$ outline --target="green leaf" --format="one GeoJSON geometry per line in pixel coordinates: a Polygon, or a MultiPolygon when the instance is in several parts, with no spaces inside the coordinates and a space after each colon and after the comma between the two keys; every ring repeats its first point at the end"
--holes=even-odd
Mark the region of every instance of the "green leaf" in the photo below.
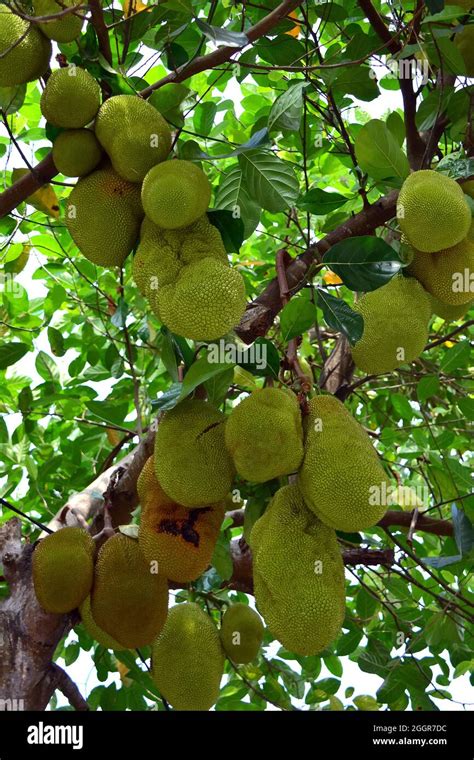
{"type": "Polygon", "coordinates": [[[126,320],[128,313],[128,306],[122,295],[118,301],[116,310],[115,311],[111,318],[111,322],[116,328],[123,329],[125,326],[126,320]]]}
{"type": "MultiPolygon", "coordinates": [[[[216,196],[214,212],[219,209],[228,210],[232,213],[232,216],[243,221],[244,229],[244,238],[248,238],[255,230],[259,223],[261,212],[261,208],[257,202],[250,196],[239,164],[223,172],[216,196]]],[[[212,221],[212,215],[208,212],[210,220],[212,221]]]]}
{"type": "Polygon", "coordinates": [[[326,22],[336,22],[341,21],[347,18],[347,12],[343,6],[334,2],[319,3],[319,2],[314,5],[313,12],[317,17],[322,19],[326,22]]]}
{"type": "Polygon", "coordinates": [[[0,345],[0,371],[20,360],[29,350],[29,345],[19,342],[11,342],[0,345]]]}
{"type": "Polygon", "coordinates": [[[238,362],[239,365],[254,375],[266,377],[267,376],[278,378],[280,367],[280,359],[279,354],[272,341],[264,338],[258,338],[249,348],[240,355],[238,362]]]}
{"type": "Polygon", "coordinates": [[[280,329],[283,340],[287,342],[294,337],[301,335],[309,329],[315,323],[317,314],[315,304],[303,296],[293,298],[285,305],[280,314],[280,329]]]}
{"type": "Polygon", "coordinates": [[[207,101],[198,104],[195,109],[194,114],[194,125],[196,130],[200,137],[207,137],[210,133],[213,127],[217,110],[217,104],[211,101],[207,101]]]}
{"type": "Polygon", "coordinates": [[[295,131],[299,129],[301,121],[303,108],[303,92],[310,85],[305,81],[300,81],[289,87],[274,103],[271,109],[268,119],[268,131],[295,131]]]}
{"type": "Polygon", "coordinates": [[[39,351],[36,357],[35,366],[37,372],[45,381],[55,381],[59,380],[59,371],[55,363],[52,358],[48,356],[45,352],[39,351]]]}
{"type": "Polygon", "coordinates": [[[423,378],[418,382],[417,389],[417,395],[420,403],[424,403],[427,399],[439,394],[440,390],[440,384],[439,380],[437,376],[428,376],[423,378]]]}
{"type": "Polygon", "coordinates": [[[358,163],[362,169],[375,179],[397,178],[403,181],[408,175],[410,170],[407,158],[401,149],[397,140],[382,120],[374,119],[365,124],[357,134],[355,140],[355,150],[358,163]]]}
{"type": "Polygon", "coordinates": [[[118,403],[117,401],[112,400],[99,401],[87,401],[86,406],[92,414],[101,419],[116,425],[123,425],[126,416],[127,416],[129,408],[129,402],[127,401],[118,403]]]}
{"type": "Polygon", "coordinates": [[[385,284],[399,271],[402,262],[395,250],[380,238],[372,236],[359,236],[345,239],[333,245],[323,258],[323,262],[343,280],[344,285],[354,291],[372,291],[385,284]]]}
{"type": "Polygon", "coordinates": [[[226,371],[233,366],[231,363],[211,363],[207,356],[203,356],[194,363],[187,372],[184,378],[178,402],[180,402],[192,393],[197,387],[216,375],[226,371]]]}
{"type": "Polygon", "coordinates": [[[63,356],[66,352],[64,345],[64,339],[62,333],[58,330],[50,326],[47,331],[48,339],[53,355],[59,357],[63,356]]]}
{"type": "Polygon", "coordinates": [[[353,311],[343,299],[333,296],[322,288],[318,288],[318,304],[322,309],[326,323],[332,328],[343,332],[347,337],[351,345],[355,345],[362,336],[364,327],[364,322],[361,315],[353,311]]]}
{"type": "Polygon", "coordinates": [[[210,209],[207,213],[210,222],[219,230],[227,252],[234,252],[238,253],[243,242],[245,233],[244,221],[239,217],[234,215],[234,211],[222,209],[210,209]]]}
{"type": "Polygon", "coordinates": [[[239,161],[246,184],[249,193],[261,207],[272,213],[277,213],[283,211],[295,202],[299,192],[299,185],[292,165],[278,158],[274,154],[259,150],[253,150],[239,156],[239,161]]]}
{"type": "Polygon", "coordinates": [[[209,24],[200,19],[196,19],[197,24],[206,37],[217,44],[221,43],[222,44],[229,47],[241,48],[246,46],[250,42],[246,34],[242,32],[236,32],[215,26],[209,24]]]}
{"type": "Polygon", "coordinates": [[[221,533],[215,546],[211,562],[211,564],[217,571],[222,580],[228,580],[232,577],[233,571],[233,563],[231,555],[229,542],[224,533],[221,533]]]}
{"type": "Polygon", "coordinates": [[[308,191],[299,198],[296,204],[298,208],[316,215],[326,215],[339,208],[350,200],[350,199],[336,192],[325,191],[320,188],[313,188],[308,191]]]}
{"type": "Polygon", "coordinates": [[[26,84],[21,84],[10,87],[0,87],[0,110],[6,115],[13,114],[20,110],[24,102],[26,93],[26,84]]]}
{"type": "Polygon", "coordinates": [[[160,396],[156,399],[152,401],[152,409],[155,411],[159,409],[165,411],[173,408],[177,404],[181,394],[182,388],[182,383],[174,383],[160,396]]]}
{"type": "Polygon", "coordinates": [[[392,671],[383,682],[376,693],[377,701],[381,703],[391,704],[401,697],[404,692],[406,687],[392,671]]]}
{"type": "Polygon", "coordinates": [[[349,632],[340,636],[336,643],[336,654],[339,656],[343,656],[351,654],[357,647],[362,638],[363,634],[361,630],[357,628],[351,628],[349,632]]]}
{"type": "Polygon", "coordinates": [[[332,90],[340,96],[345,96],[349,94],[360,100],[367,101],[371,101],[375,99],[379,96],[379,90],[376,78],[373,71],[369,66],[361,65],[357,67],[352,66],[345,68],[341,68],[332,85],[332,90]]]}
{"type": "Polygon", "coordinates": [[[379,710],[379,705],[376,700],[372,696],[366,695],[361,695],[352,699],[357,708],[362,711],[375,711],[379,710]]]}
{"type": "Polygon", "coordinates": [[[372,618],[380,606],[378,599],[367,591],[362,587],[357,591],[356,602],[356,612],[359,617],[365,620],[372,618]]]}
{"type": "Polygon", "coordinates": [[[460,340],[456,345],[448,350],[441,361],[440,367],[442,371],[448,374],[459,367],[465,366],[469,360],[470,356],[470,342],[467,340],[460,340]]]}
{"type": "Polygon", "coordinates": [[[254,524],[262,515],[265,511],[266,507],[266,499],[253,497],[247,500],[244,512],[244,517],[243,534],[247,543],[249,544],[250,534],[254,524]]]}
{"type": "Polygon", "coordinates": [[[456,544],[462,556],[468,556],[472,550],[474,545],[474,529],[470,520],[466,513],[453,504],[451,508],[454,533],[456,544]]]}

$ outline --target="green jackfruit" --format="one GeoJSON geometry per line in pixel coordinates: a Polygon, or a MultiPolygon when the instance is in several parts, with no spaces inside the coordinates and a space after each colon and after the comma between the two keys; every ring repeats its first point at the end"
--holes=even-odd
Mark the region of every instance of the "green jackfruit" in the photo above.
{"type": "Polygon", "coordinates": [[[165,413],[158,427],[155,440],[155,470],[158,480],[166,494],[176,502],[187,507],[197,507],[216,503],[224,499],[230,490],[235,471],[230,456],[225,448],[224,435],[226,416],[206,402],[198,399],[186,399],[177,406],[165,413]]]}
{"type": "Polygon", "coordinates": [[[223,616],[220,632],[222,645],[226,654],[235,664],[246,664],[252,662],[257,656],[263,640],[264,628],[261,618],[253,609],[243,603],[234,603],[227,608],[223,616]]]}
{"type": "Polygon", "coordinates": [[[357,367],[368,373],[376,374],[390,371],[418,357],[425,347],[428,336],[428,325],[431,314],[431,306],[427,295],[415,278],[398,275],[377,290],[366,293],[354,307],[354,311],[362,315],[364,322],[364,329],[362,337],[351,349],[353,359],[357,367]]]}
{"type": "Polygon", "coordinates": [[[280,489],[263,515],[253,526],[250,538],[253,560],[254,589],[256,604],[270,631],[286,649],[299,655],[314,655],[321,651],[336,638],[340,631],[345,612],[345,588],[343,563],[337,542],[335,531],[322,523],[306,506],[300,491],[295,484],[280,489]]]}
{"type": "Polygon", "coordinates": [[[454,36],[454,42],[458,49],[464,61],[467,76],[471,78],[474,77],[474,25],[470,25],[466,26],[454,36]]]}
{"type": "Polygon", "coordinates": [[[472,299],[474,294],[474,242],[467,238],[458,244],[448,249],[429,254],[414,251],[414,257],[408,268],[409,273],[415,277],[423,286],[428,293],[444,303],[454,305],[468,304],[472,299]]]}
{"type": "Polygon", "coordinates": [[[246,298],[245,285],[241,274],[235,269],[229,267],[212,258],[205,258],[183,268],[175,282],[158,289],[150,294],[150,305],[161,320],[171,331],[189,339],[207,341],[222,337],[238,324],[246,308],[246,298]]]}
{"type": "Polygon", "coordinates": [[[176,710],[185,710],[208,711],[218,699],[225,658],[217,629],[211,619],[196,603],[184,603],[175,606],[170,609],[166,623],[161,634],[155,642],[152,651],[152,679],[164,697],[176,710]]]}
{"type": "Polygon", "coordinates": [[[51,75],[41,96],[40,105],[41,111],[45,119],[51,124],[57,127],[70,128],[81,128],[93,121],[99,109],[101,93],[99,85],[89,72],[74,65],[66,68],[54,70],[51,75]]]}
{"type": "Polygon", "coordinates": [[[164,161],[171,149],[171,134],[168,124],[154,107],[140,97],[133,95],[117,95],[106,100],[99,110],[95,124],[97,138],[107,153],[116,172],[125,179],[131,182],[140,183],[151,168],[156,164],[164,161]]]}
{"type": "Polygon", "coordinates": [[[173,229],[186,227],[193,223],[207,211],[211,196],[211,186],[209,180],[201,169],[191,162],[183,160],[171,160],[153,167],[147,174],[144,180],[142,190],[142,200],[145,213],[154,223],[165,229],[173,229]]]}
{"type": "Polygon", "coordinates": [[[64,614],[77,608],[89,594],[93,581],[94,559],[95,544],[86,530],[76,527],[66,527],[55,532],[42,539],[35,549],[33,556],[33,580],[36,597],[44,610],[51,613],[64,614]]]}
{"type": "Polygon", "coordinates": [[[66,225],[75,243],[83,255],[94,263],[103,266],[120,266],[136,244],[143,215],[139,188],[135,184],[125,181],[110,168],[104,168],[95,171],[78,181],[69,196],[66,214],[66,225]]]}
{"type": "Polygon", "coordinates": [[[415,249],[425,252],[433,252],[453,246],[466,237],[471,223],[471,214],[460,185],[454,180],[433,170],[421,170],[413,173],[406,179],[399,193],[397,204],[397,218],[401,229],[415,249]]]}
{"type": "Polygon", "coordinates": [[[226,509],[223,502],[197,508],[187,508],[175,502],[166,495],[156,478],[153,457],[147,460],[138,480],[137,489],[142,510],[138,538],[139,544],[144,556],[148,562],[157,562],[158,572],[174,582],[186,583],[196,579],[209,567],[226,509]]]}
{"type": "Polygon", "coordinates": [[[317,396],[309,401],[309,413],[304,422],[306,436],[304,461],[300,471],[300,487],[306,503],[319,519],[332,528],[346,532],[364,530],[376,524],[383,516],[386,510],[386,496],[390,481],[384,470],[368,435],[341,402],[333,396],[317,396]]]}
{"type": "Polygon", "coordinates": [[[77,177],[89,174],[97,165],[101,159],[102,155],[101,147],[92,131],[87,129],[78,129],[76,130],[67,130],[59,134],[54,143],[53,148],[53,160],[55,165],[59,172],[68,177],[77,177]]]}
{"type": "Polygon", "coordinates": [[[91,610],[93,618],[98,626],[126,648],[136,648],[150,644],[161,631],[167,617],[168,591],[167,579],[156,573],[143,556],[137,541],[123,534],[116,534],[103,545],[98,556],[95,571],[94,584],[91,596],[91,610]]]}
{"type": "Polygon", "coordinates": [[[455,321],[461,319],[470,309],[474,304],[474,300],[464,304],[456,305],[447,304],[431,296],[430,299],[433,314],[447,321],[455,321]]]}
{"type": "Polygon", "coordinates": [[[99,627],[92,616],[90,594],[79,607],[82,622],[85,629],[91,637],[105,648],[119,651],[127,649],[99,627]]]}
{"type": "MultiPolygon", "coordinates": [[[[37,24],[44,35],[50,39],[60,42],[70,42],[76,39],[82,31],[83,19],[79,17],[83,10],[78,10],[79,16],[72,13],[64,15],[56,20],[51,20],[37,24]]],[[[49,16],[60,13],[66,8],[77,6],[76,0],[61,0],[60,3],[55,0],[33,0],[33,4],[34,14],[36,17],[49,16]]]]}
{"type": "Polygon", "coordinates": [[[51,44],[36,27],[12,12],[7,6],[2,4],[0,8],[0,87],[9,87],[35,80],[44,74],[48,67],[52,51],[51,44]]]}
{"type": "Polygon", "coordinates": [[[242,478],[249,481],[259,483],[294,472],[299,468],[303,457],[303,434],[300,409],[296,396],[291,392],[276,388],[264,388],[255,391],[233,409],[226,423],[225,440],[227,448],[233,459],[237,471],[242,478]]]}

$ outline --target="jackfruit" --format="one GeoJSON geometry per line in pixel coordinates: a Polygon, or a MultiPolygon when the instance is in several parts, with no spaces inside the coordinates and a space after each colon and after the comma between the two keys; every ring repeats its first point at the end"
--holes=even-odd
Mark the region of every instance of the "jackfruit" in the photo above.
{"type": "Polygon", "coordinates": [[[324,524],[307,508],[297,485],[290,485],[278,490],[265,513],[254,523],[249,540],[253,556],[253,574],[256,605],[272,635],[276,637],[286,649],[298,655],[313,655],[320,652],[338,636],[345,615],[345,588],[343,563],[334,530],[324,524]]]}
{"type": "Polygon", "coordinates": [[[123,180],[110,167],[95,171],[78,181],[69,196],[66,213],[66,225],[75,243],[83,255],[94,263],[103,266],[120,266],[136,244],[143,215],[139,189],[136,185],[123,180]]]}
{"type": "Polygon", "coordinates": [[[87,531],[78,527],[65,527],[49,535],[40,541],[33,554],[33,580],[36,597],[44,610],[51,613],[64,614],[77,608],[89,594],[93,582],[94,556],[95,546],[93,540],[87,531]]]}
{"type": "Polygon", "coordinates": [[[53,160],[55,165],[59,172],[68,177],[77,177],[89,174],[97,165],[101,159],[102,155],[101,147],[92,131],[87,129],[78,129],[76,130],[67,130],[59,134],[54,143],[53,148],[53,160]]]}
{"type": "Polygon", "coordinates": [[[91,610],[93,618],[99,627],[126,648],[136,648],[150,644],[161,631],[167,617],[168,591],[167,580],[156,572],[143,556],[136,540],[123,534],[116,534],[105,543],[100,550],[96,564],[93,589],[91,596],[91,610]]]}
{"type": "Polygon", "coordinates": [[[232,409],[225,428],[225,440],[227,448],[232,457],[237,471],[242,478],[251,482],[260,483],[294,472],[299,468],[303,457],[303,434],[300,409],[297,398],[292,392],[276,388],[263,388],[255,391],[232,409]]]}
{"type": "Polygon", "coordinates": [[[414,256],[408,268],[409,273],[415,277],[431,295],[444,303],[454,305],[468,304],[472,299],[474,294],[474,242],[467,238],[465,240],[448,249],[429,254],[414,251],[414,256]]]}
{"type": "Polygon", "coordinates": [[[126,648],[118,642],[111,636],[101,629],[96,623],[92,615],[90,594],[89,594],[79,607],[79,610],[82,622],[85,629],[91,637],[105,648],[120,651],[126,648]]]}
{"type": "MultiPolygon", "coordinates": [[[[79,9],[78,14],[70,13],[66,14],[55,20],[51,20],[39,23],[38,25],[44,35],[52,40],[65,43],[75,40],[81,32],[83,20],[80,16],[85,12],[79,9]]],[[[36,17],[49,16],[60,13],[67,8],[77,6],[76,0],[61,0],[60,3],[55,0],[33,0],[33,4],[34,14],[36,17]]]]}
{"type": "Polygon", "coordinates": [[[229,267],[212,258],[206,258],[183,267],[176,281],[152,292],[150,296],[150,304],[161,320],[172,331],[188,339],[207,341],[222,337],[239,322],[246,308],[246,298],[245,285],[241,274],[235,269],[229,267]]]}
{"type": "Polygon", "coordinates": [[[211,186],[209,180],[200,168],[188,161],[182,160],[171,160],[152,167],[145,177],[142,188],[142,200],[145,213],[154,223],[165,229],[173,229],[186,227],[193,223],[207,211],[211,196],[211,186]]]}
{"type": "Polygon", "coordinates": [[[217,629],[208,615],[196,603],[184,603],[175,606],[170,609],[166,623],[161,634],[153,644],[152,653],[152,679],[163,696],[176,710],[193,710],[208,711],[218,699],[225,658],[217,629]]]}
{"type": "Polygon", "coordinates": [[[453,321],[458,320],[466,314],[474,304],[474,300],[464,304],[456,305],[447,304],[431,296],[430,299],[433,314],[447,321],[453,321]]]}
{"type": "Polygon", "coordinates": [[[235,471],[231,458],[225,447],[224,436],[226,416],[206,402],[198,399],[186,399],[177,406],[165,413],[158,427],[155,440],[155,470],[157,478],[166,494],[177,503],[189,507],[197,507],[216,503],[224,499],[230,490],[235,471]]]}
{"type": "Polygon", "coordinates": [[[471,213],[460,185],[453,179],[432,170],[421,170],[413,173],[406,179],[399,193],[397,204],[397,217],[400,227],[414,248],[424,252],[434,252],[457,244],[467,235],[471,222],[471,213]]]}
{"type": "Polygon", "coordinates": [[[474,25],[468,25],[455,35],[454,42],[459,50],[464,61],[466,72],[466,76],[471,78],[474,77],[474,25]]]}
{"type": "Polygon", "coordinates": [[[368,373],[375,374],[391,371],[400,366],[417,358],[425,347],[428,336],[428,325],[431,314],[431,308],[428,296],[417,280],[412,277],[397,275],[385,285],[364,295],[352,308],[364,318],[363,336],[351,349],[353,359],[357,367],[368,373]]]}
{"type": "Polygon", "coordinates": [[[304,421],[305,435],[305,455],[300,472],[299,483],[305,502],[321,521],[334,529],[346,532],[364,530],[376,524],[383,516],[386,510],[386,496],[390,481],[366,432],[338,399],[332,396],[317,396],[309,401],[309,414],[304,421]]]}
{"type": "Polygon", "coordinates": [[[234,603],[228,607],[223,615],[220,633],[222,645],[226,654],[236,664],[247,664],[254,660],[257,656],[263,640],[264,628],[261,618],[253,609],[243,603],[234,603]]]}
{"type": "Polygon", "coordinates": [[[53,71],[41,96],[40,103],[41,112],[46,120],[51,124],[57,127],[70,128],[81,128],[93,121],[99,109],[101,92],[99,85],[89,72],[74,65],[53,71]]]}
{"type": "Polygon", "coordinates": [[[141,182],[149,170],[156,164],[164,161],[171,149],[171,133],[167,122],[155,108],[140,97],[133,95],[117,95],[106,100],[99,110],[95,124],[97,138],[107,153],[116,172],[126,180],[137,183],[141,182]]]}
{"type": "Polygon", "coordinates": [[[148,562],[157,561],[159,573],[175,582],[186,583],[198,578],[209,567],[226,509],[222,502],[197,508],[188,508],[176,503],[166,495],[156,478],[153,457],[147,460],[138,480],[137,488],[142,509],[138,538],[139,544],[144,556],[148,562]]]}
{"type": "Polygon", "coordinates": [[[51,44],[36,27],[12,12],[10,8],[2,4],[0,8],[0,87],[9,87],[35,80],[44,74],[48,67],[52,49],[51,44]]]}

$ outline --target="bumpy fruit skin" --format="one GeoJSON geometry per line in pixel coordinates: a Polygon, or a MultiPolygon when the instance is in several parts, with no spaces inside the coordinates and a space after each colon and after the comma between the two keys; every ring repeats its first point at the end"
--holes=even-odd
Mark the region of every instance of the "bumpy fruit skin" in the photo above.
{"type": "Polygon", "coordinates": [[[473,299],[472,283],[474,276],[474,242],[467,238],[453,247],[435,253],[427,254],[414,251],[414,256],[408,270],[423,286],[428,293],[444,303],[455,306],[469,303],[473,299]]]}
{"type": "MultiPolygon", "coordinates": [[[[76,39],[82,31],[83,19],[71,13],[69,13],[58,19],[41,23],[38,25],[44,35],[50,39],[59,42],[70,42],[76,39]]],[[[38,17],[43,16],[48,16],[60,13],[66,8],[78,5],[77,0],[61,0],[61,4],[53,0],[33,0],[34,15],[38,17]]]]}
{"type": "Polygon", "coordinates": [[[77,608],[89,594],[92,586],[94,565],[94,543],[88,532],[81,528],[67,527],[49,535],[40,541],[33,554],[33,578],[35,593],[42,608],[47,612],[61,614],[69,612],[77,608]]]}
{"type": "Polygon", "coordinates": [[[150,644],[161,631],[167,617],[168,591],[167,579],[155,573],[143,556],[137,541],[123,534],[116,534],[103,545],[99,553],[96,564],[93,590],[91,596],[91,612],[98,626],[126,648],[135,648],[150,644]]]}
{"type": "Polygon", "coordinates": [[[92,122],[98,111],[100,104],[100,87],[94,78],[85,70],[76,66],[71,66],[53,71],[41,96],[40,105],[42,114],[49,123],[57,127],[70,128],[81,128],[92,122]]]}
{"type": "Polygon", "coordinates": [[[210,618],[196,603],[185,603],[174,606],[170,609],[166,623],[161,634],[152,646],[152,679],[164,697],[176,710],[191,711],[207,711],[213,706],[218,697],[225,659],[217,629],[210,618]]]}
{"type": "Polygon", "coordinates": [[[466,71],[466,75],[471,78],[474,77],[474,25],[468,25],[463,28],[461,32],[457,33],[454,38],[454,42],[461,54],[465,64],[466,71]]]}
{"type": "Polygon", "coordinates": [[[292,485],[280,489],[263,515],[253,526],[250,541],[253,557],[254,589],[256,604],[270,631],[288,650],[302,656],[317,654],[339,635],[345,612],[345,588],[343,563],[334,530],[323,524],[306,506],[298,486],[292,485]]]}
{"type": "Polygon", "coordinates": [[[142,193],[142,200],[145,213],[154,223],[165,229],[173,229],[186,227],[193,223],[207,211],[211,196],[211,184],[202,170],[191,162],[183,160],[171,160],[153,167],[147,174],[143,182],[142,193]]]}
{"type": "Polygon", "coordinates": [[[237,471],[242,478],[251,482],[260,483],[294,472],[299,468],[303,457],[303,433],[300,409],[296,396],[291,392],[276,388],[264,388],[255,391],[233,409],[227,421],[225,433],[226,446],[233,459],[237,471]]]}
{"type": "Polygon", "coordinates": [[[5,5],[0,5],[0,87],[9,87],[28,82],[38,78],[44,74],[48,66],[52,50],[50,41],[46,40],[38,29],[14,13],[5,5]],[[29,25],[31,29],[27,32],[29,25]]]}
{"type": "Polygon", "coordinates": [[[198,399],[188,399],[165,413],[159,425],[155,440],[155,470],[157,478],[166,494],[177,503],[187,507],[200,507],[218,502],[225,498],[230,490],[235,471],[231,458],[225,447],[224,434],[226,416],[208,403],[198,399]]]}
{"type": "Polygon", "coordinates": [[[252,662],[257,656],[263,640],[264,628],[261,618],[253,609],[243,603],[235,603],[228,607],[223,615],[220,633],[222,645],[226,654],[235,664],[246,664],[252,662]]]}
{"type": "Polygon", "coordinates": [[[106,100],[99,110],[95,124],[97,138],[107,153],[116,172],[122,177],[131,182],[140,183],[151,168],[156,164],[165,160],[171,148],[171,133],[167,122],[152,105],[135,95],[117,95],[106,100]]]}
{"type": "Polygon", "coordinates": [[[139,544],[144,556],[148,562],[157,562],[159,573],[172,581],[184,583],[197,579],[209,566],[225,513],[224,502],[191,509],[176,503],[166,495],[156,478],[153,457],[149,457],[137,481],[137,489],[142,510],[138,538],[139,544]]]}
{"type": "Polygon", "coordinates": [[[92,131],[87,129],[78,129],[76,130],[67,130],[59,134],[54,143],[53,148],[53,160],[55,165],[59,172],[68,177],[78,177],[87,175],[97,166],[101,159],[102,155],[101,147],[92,131]]]}
{"type": "Polygon", "coordinates": [[[364,530],[376,524],[383,516],[386,510],[384,495],[390,483],[367,433],[338,399],[332,396],[316,396],[309,403],[309,413],[304,422],[306,436],[305,443],[305,455],[301,469],[299,483],[306,504],[327,526],[346,532],[364,530]]]}
{"type": "Polygon", "coordinates": [[[69,196],[66,214],[66,225],[74,241],[83,255],[94,263],[103,266],[120,266],[136,244],[143,215],[139,189],[136,185],[120,178],[110,167],[95,171],[79,180],[69,196]]]}
{"type": "Polygon", "coordinates": [[[464,317],[474,304],[474,300],[472,300],[468,303],[459,305],[453,305],[447,304],[431,296],[430,299],[433,314],[447,321],[455,321],[464,317]]]}
{"type": "Polygon", "coordinates": [[[81,616],[81,620],[85,629],[91,637],[105,648],[117,651],[122,651],[126,648],[99,627],[92,616],[90,594],[79,607],[79,611],[81,616]]]}
{"type": "Polygon", "coordinates": [[[397,202],[397,218],[401,229],[415,249],[424,252],[432,252],[447,248],[460,242],[467,235],[471,222],[471,213],[460,185],[451,178],[431,170],[421,170],[413,173],[406,179],[400,191],[397,202]]]}
{"type": "Polygon", "coordinates": [[[362,337],[351,349],[353,359],[357,367],[368,373],[375,374],[391,371],[399,366],[411,361],[418,357],[423,350],[428,338],[428,325],[431,313],[429,298],[420,283],[414,278],[398,275],[378,289],[365,294],[354,306],[354,311],[362,315],[364,322],[364,329],[362,337]]]}
{"type": "Polygon", "coordinates": [[[207,341],[219,338],[227,333],[239,322],[246,308],[246,298],[245,285],[241,274],[235,269],[229,267],[212,258],[207,258],[185,266],[176,281],[159,289],[151,294],[151,306],[165,325],[173,332],[190,339],[207,341]]]}

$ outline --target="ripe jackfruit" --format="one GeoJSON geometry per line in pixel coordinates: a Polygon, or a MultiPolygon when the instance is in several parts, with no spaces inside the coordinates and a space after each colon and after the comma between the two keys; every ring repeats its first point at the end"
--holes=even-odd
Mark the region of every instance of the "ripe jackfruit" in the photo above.
{"type": "Polygon", "coordinates": [[[463,317],[470,309],[474,304],[474,300],[464,304],[456,305],[447,304],[431,296],[430,299],[433,314],[447,321],[454,321],[463,317]]]}
{"type": "Polygon", "coordinates": [[[188,161],[182,160],[171,160],[153,167],[147,174],[143,182],[142,193],[142,200],[145,213],[154,223],[165,229],[173,229],[186,227],[193,223],[207,211],[211,196],[211,186],[209,180],[200,168],[188,161]]]}
{"type": "Polygon", "coordinates": [[[155,470],[158,480],[166,494],[179,504],[189,507],[197,507],[216,503],[224,499],[230,490],[235,471],[230,456],[225,448],[224,435],[226,416],[206,402],[198,399],[186,399],[177,406],[165,413],[158,427],[155,440],[155,470]]]}
{"type": "Polygon", "coordinates": [[[100,89],[99,85],[89,72],[75,65],[53,71],[41,96],[40,105],[42,114],[49,123],[57,127],[70,128],[82,128],[94,120],[100,105],[100,89]]]}
{"type": "Polygon", "coordinates": [[[223,615],[220,633],[222,645],[229,659],[238,664],[246,664],[254,660],[257,656],[263,639],[264,627],[260,616],[250,607],[241,603],[236,603],[229,606],[223,615]]]}
{"type": "Polygon", "coordinates": [[[147,460],[138,480],[137,488],[142,509],[138,538],[139,544],[144,556],[148,562],[157,562],[159,573],[172,581],[184,583],[197,579],[209,566],[225,512],[225,508],[222,502],[197,508],[188,508],[176,503],[166,495],[156,478],[153,457],[147,460]]]}
{"type": "Polygon", "coordinates": [[[242,478],[249,481],[259,483],[294,472],[299,468],[303,457],[303,434],[300,409],[296,396],[292,392],[276,388],[264,388],[255,391],[233,409],[226,423],[225,436],[226,446],[232,457],[237,471],[242,478]]]}
{"type": "Polygon", "coordinates": [[[110,167],[95,171],[78,181],[69,196],[66,214],[66,225],[75,243],[83,255],[94,263],[103,266],[120,266],[136,244],[143,215],[139,189],[136,185],[123,180],[110,167]]]}
{"type": "Polygon", "coordinates": [[[151,305],[162,321],[170,330],[186,338],[205,341],[220,338],[237,325],[246,308],[246,300],[245,285],[242,277],[238,271],[211,258],[205,258],[183,268],[175,282],[167,285],[151,293],[151,305]]]}
{"type": "Polygon", "coordinates": [[[93,639],[107,649],[112,649],[116,651],[124,650],[126,648],[112,637],[100,628],[95,621],[92,615],[91,606],[91,599],[89,594],[79,607],[81,619],[85,629],[93,639]]]}
{"type": "Polygon", "coordinates": [[[149,170],[156,164],[165,160],[171,148],[171,134],[168,124],[155,108],[140,97],[133,95],[117,95],[106,100],[99,110],[95,124],[97,138],[107,153],[116,172],[126,180],[138,183],[142,181],[149,170]]]}
{"type": "Polygon", "coordinates": [[[2,4],[0,8],[0,87],[9,87],[28,82],[38,78],[44,74],[48,66],[52,51],[51,44],[36,27],[12,12],[10,8],[2,4]]]}
{"type": "Polygon", "coordinates": [[[454,42],[461,54],[464,61],[467,76],[471,78],[474,77],[474,25],[468,25],[463,28],[461,32],[457,33],[454,38],[454,42]]]}
{"type": "Polygon", "coordinates": [[[35,549],[33,556],[33,578],[35,593],[42,608],[48,612],[62,614],[72,611],[80,605],[88,595],[92,586],[94,565],[94,542],[87,531],[78,527],[66,527],[55,532],[42,539],[35,549]]]}
{"type": "Polygon", "coordinates": [[[471,214],[460,185],[449,177],[431,170],[421,170],[413,173],[406,179],[399,193],[397,204],[397,217],[400,227],[414,248],[424,252],[434,252],[457,244],[467,235],[471,222],[471,214]]]}
{"type": "Polygon", "coordinates": [[[92,131],[87,129],[78,129],[76,130],[67,130],[59,134],[54,143],[53,148],[53,160],[55,165],[59,172],[68,177],[80,177],[88,174],[96,167],[100,160],[102,155],[101,147],[92,131]]]}
{"type": "Polygon", "coordinates": [[[96,565],[93,590],[91,596],[91,611],[96,624],[126,648],[135,648],[150,644],[162,629],[167,616],[168,590],[167,580],[162,576],[157,574],[143,556],[137,541],[123,534],[117,534],[105,542],[100,550],[96,565]]]}
{"type": "Polygon", "coordinates": [[[414,251],[414,256],[407,270],[423,285],[427,292],[444,303],[454,305],[468,304],[472,299],[474,292],[474,242],[467,238],[456,245],[448,249],[429,254],[414,251]]]}
{"type": "MultiPolygon", "coordinates": [[[[76,16],[74,13],[69,13],[55,20],[51,20],[40,23],[38,25],[44,35],[50,39],[59,42],[70,42],[76,39],[82,31],[83,19],[79,16],[85,12],[81,9],[76,16]]],[[[61,0],[60,3],[55,0],[33,0],[33,4],[34,14],[36,17],[49,16],[60,13],[66,8],[77,6],[76,0],[61,0]]]]}
{"type": "Polygon", "coordinates": [[[305,455],[300,472],[300,487],[306,504],[325,524],[337,530],[352,532],[366,529],[376,524],[383,516],[387,507],[383,502],[390,481],[383,468],[368,435],[341,402],[333,396],[317,396],[309,401],[309,414],[305,420],[305,455]]]}
{"type": "Polygon", "coordinates": [[[397,275],[385,285],[376,290],[364,294],[358,303],[354,304],[354,311],[362,315],[364,322],[364,329],[362,337],[351,349],[353,359],[357,367],[368,373],[376,374],[391,371],[400,366],[417,358],[423,350],[428,338],[428,325],[431,314],[429,298],[415,278],[397,275]]]}
{"type": "Polygon", "coordinates": [[[193,710],[208,711],[218,699],[225,658],[217,629],[208,615],[196,603],[184,603],[175,606],[170,609],[166,623],[161,634],[155,642],[152,651],[152,678],[164,698],[177,710],[193,710]]]}
{"type": "Polygon", "coordinates": [[[299,488],[295,484],[279,489],[263,516],[254,523],[250,537],[250,543],[253,555],[254,588],[256,604],[270,631],[288,650],[299,655],[313,655],[318,653],[337,637],[344,619],[345,607],[345,588],[343,563],[337,542],[335,531],[321,522],[306,506],[299,488]]]}

